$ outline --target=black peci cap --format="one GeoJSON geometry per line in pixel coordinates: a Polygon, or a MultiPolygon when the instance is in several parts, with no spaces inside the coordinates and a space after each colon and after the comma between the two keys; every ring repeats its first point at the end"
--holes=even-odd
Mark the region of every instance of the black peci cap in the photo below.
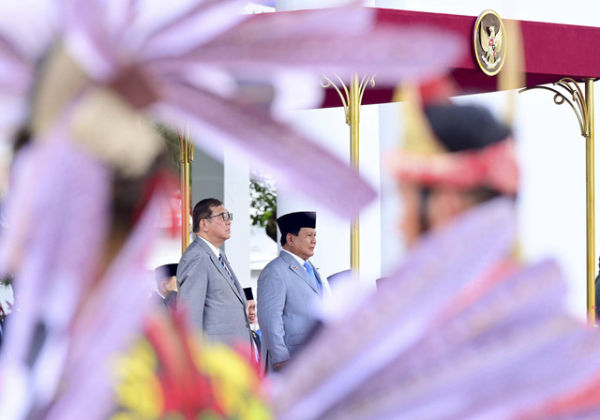
{"type": "Polygon", "coordinates": [[[282,216],[277,219],[277,222],[282,235],[284,236],[291,232],[295,232],[304,227],[307,228],[316,228],[316,212],[294,212],[282,216]]]}
{"type": "Polygon", "coordinates": [[[506,139],[511,134],[511,130],[505,125],[499,121],[484,107],[473,105],[458,105],[450,104],[434,104],[426,106],[424,110],[430,125],[439,142],[450,152],[454,152],[481,149],[506,139]]]}
{"type": "Polygon", "coordinates": [[[162,278],[176,276],[177,269],[178,265],[177,263],[173,263],[171,264],[167,264],[159,266],[155,268],[155,274],[157,278],[162,278]]]}
{"type": "Polygon", "coordinates": [[[254,300],[252,288],[250,287],[248,287],[243,289],[245,294],[246,300],[254,300]]]}

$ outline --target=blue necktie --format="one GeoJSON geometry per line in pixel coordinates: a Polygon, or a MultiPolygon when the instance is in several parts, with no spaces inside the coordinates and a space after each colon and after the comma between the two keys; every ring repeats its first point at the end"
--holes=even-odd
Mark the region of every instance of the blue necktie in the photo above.
{"type": "Polygon", "coordinates": [[[311,263],[309,261],[305,261],[304,266],[309,275],[313,281],[317,289],[319,294],[322,294],[322,286],[315,274],[311,263]]]}

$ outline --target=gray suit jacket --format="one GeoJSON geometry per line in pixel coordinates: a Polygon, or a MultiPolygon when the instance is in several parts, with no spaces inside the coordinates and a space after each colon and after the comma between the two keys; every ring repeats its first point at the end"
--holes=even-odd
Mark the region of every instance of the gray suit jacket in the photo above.
{"type": "MultiPolygon", "coordinates": [[[[208,245],[197,236],[184,253],[179,263],[177,271],[178,292],[177,297],[177,308],[184,308],[193,324],[198,330],[202,330],[207,338],[229,344],[244,342],[251,348],[252,343],[251,333],[246,314],[246,300],[243,292],[230,277],[208,245]]],[[[235,278],[233,271],[225,258],[227,267],[235,278]]]]}
{"type": "MultiPolygon", "coordinates": [[[[315,324],[315,319],[312,309],[314,300],[319,298],[318,290],[304,267],[288,253],[281,251],[279,256],[268,264],[263,270],[258,279],[257,296],[257,313],[262,334],[263,352],[263,360],[269,359],[269,366],[290,359],[293,355],[308,338],[315,324]]],[[[321,282],[319,274],[315,268],[315,274],[321,282]]]]}

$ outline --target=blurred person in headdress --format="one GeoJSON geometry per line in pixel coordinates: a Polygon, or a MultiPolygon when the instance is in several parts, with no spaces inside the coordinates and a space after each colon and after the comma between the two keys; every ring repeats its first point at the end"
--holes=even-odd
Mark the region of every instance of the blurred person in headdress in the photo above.
{"type": "MultiPolygon", "coordinates": [[[[403,204],[402,230],[409,247],[416,244],[425,233],[445,226],[461,214],[497,197],[506,197],[513,200],[517,197],[519,177],[514,141],[509,127],[497,120],[484,108],[471,105],[456,105],[447,102],[427,104],[423,108],[432,136],[424,132],[421,144],[417,144],[409,137],[408,144],[392,163],[402,196],[403,204]]],[[[520,374],[533,378],[540,375],[540,370],[551,379],[532,381],[521,396],[522,400],[530,399],[530,403],[518,406],[519,398],[512,394],[504,403],[508,408],[513,403],[518,407],[512,417],[525,419],[574,418],[597,418],[600,405],[600,370],[596,356],[585,350],[590,340],[594,340],[597,333],[570,317],[563,308],[563,302],[557,301],[538,308],[536,315],[529,313],[522,323],[531,322],[535,326],[535,316],[544,312],[550,306],[559,306],[560,317],[568,326],[556,342],[566,342],[573,336],[581,336],[581,342],[568,345],[575,351],[567,352],[568,356],[560,355],[556,345],[550,345],[545,352],[547,358],[514,365],[510,377],[517,378],[520,374]]],[[[478,283],[479,293],[504,276],[510,276],[519,265],[513,253],[486,272],[478,283]]],[[[464,289],[462,297],[467,300],[473,299],[474,287],[464,289]]],[[[600,274],[596,279],[596,300],[600,294],[600,274]]],[[[540,279],[550,282],[551,273],[545,273],[540,279]]],[[[535,274],[530,273],[529,283],[534,281],[535,274]]],[[[600,315],[600,311],[596,305],[596,320],[600,315]]],[[[520,291],[515,291],[515,300],[520,291]]],[[[535,297],[531,297],[532,307],[535,297]]]]}
{"type": "Polygon", "coordinates": [[[268,370],[279,370],[286,364],[309,338],[315,325],[313,306],[314,300],[319,298],[328,291],[329,286],[326,280],[321,278],[317,270],[309,259],[313,256],[316,245],[316,212],[294,212],[279,217],[277,221],[281,234],[280,242],[283,248],[278,256],[263,269],[258,279],[258,317],[262,330],[266,353],[262,355],[268,370]]]}
{"type": "Polygon", "coordinates": [[[155,275],[156,289],[155,293],[157,302],[164,306],[170,310],[174,310],[176,301],[177,291],[177,284],[176,273],[178,264],[174,263],[167,264],[156,267],[154,271],[155,275]]]}
{"type": "Polygon", "coordinates": [[[11,283],[12,283],[12,276],[8,276],[0,281],[0,349],[2,348],[3,340],[5,333],[6,324],[8,316],[12,311],[14,304],[14,295],[11,283]]]}
{"type": "Polygon", "coordinates": [[[247,315],[254,343],[254,351],[255,359],[258,363],[260,361],[261,345],[262,333],[259,325],[257,319],[256,306],[256,302],[254,298],[253,292],[251,287],[243,288],[247,302],[247,315]]]}
{"type": "Polygon", "coordinates": [[[194,207],[192,214],[195,237],[182,256],[177,269],[178,295],[178,307],[184,309],[196,329],[203,332],[208,339],[229,344],[239,343],[247,348],[248,354],[252,351],[253,342],[246,312],[246,301],[243,290],[221,246],[231,237],[232,214],[226,209],[221,201],[214,198],[208,198],[199,201],[194,207]]]}
{"type": "Polygon", "coordinates": [[[407,114],[408,128],[403,148],[389,160],[391,171],[398,181],[403,205],[401,227],[407,246],[412,246],[425,232],[446,225],[458,215],[481,203],[500,196],[516,198],[519,179],[519,171],[511,128],[498,120],[485,108],[475,105],[458,105],[436,97],[436,100],[423,104],[422,113],[417,104],[409,102],[407,114]]]}
{"type": "MultiPolygon", "coordinates": [[[[158,231],[157,215],[168,210],[167,197],[177,186],[171,162],[167,160],[164,140],[151,121],[109,86],[82,87],[88,80],[62,46],[55,46],[41,64],[39,78],[32,94],[32,107],[26,133],[16,142],[15,183],[8,210],[10,242],[5,240],[3,267],[16,268],[23,309],[10,323],[3,340],[2,377],[0,393],[0,418],[80,418],[82,412],[91,418],[143,414],[145,418],[161,418],[172,414],[212,412],[216,413],[239,412],[244,408],[228,406],[210,378],[219,378],[225,388],[231,380],[242,388],[240,401],[257,397],[258,377],[247,361],[247,352],[203,343],[181,317],[149,310],[151,305],[143,286],[151,281],[151,272],[144,266],[158,231]],[[68,102],[70,95],[78,96],[71,120],[56,123],[56,96],[68,102]],[[35,228],[35,240],[31,240],[31,215],[43,210],[46,219],[55,221],[35,228]],[[221,369],[215,359],[224,360],[240,368],[234,376],[221,369]],[[114,305],[117,296],[128,296],[127,305],[114,305]],[[50,369],[53,373],[39,379],[33,372],[50,369]],[[30,194],[34,178],[41,186],[36,194],[30,194]],[[132,404],[130,392],[139,400],[132,404]],[[87,92],[79,97],[78,88],[87,92]],[[89,334],[101,330],[103,334],[89,334]]],[[[166,306],[173,302],[172,279],[161,291],[166,306]]],[[[257,399],[256,407],[260,413],[269,413],[265,404],[257,399]]]]}
{"type": "MultiPolygon", "coordinates": [[[[60,172],[47,177],[66,192],[77,191],[78,200],[61,200],[50,192],[41,199],[49,210],[64,212],[65,224],[55,224],[38,235],[48,247],[40,252],[33,245],[34,257],[49,263],[49,256],[55,257],[48,274],[56,283],[29,281],[23,294],[28,296],[24,309],[14,323],[35,319],[37,301],[50,285],[55,286],[46,295],[41,319],[32,323],[31,342],[27,343],[32,369],[46,369],[60,360],[62,370],[56,374],[66,385],[56,395],[50,394],[30,408],[20,403],[19,395],[35,394],[42,385],[35,384],[27,371],[20,371],[19,363],[6,347],[4,362],[15,384],[23,383],[24,387],[4,388],[1,393],[0,418],[21,418],[17,411],[36,418],[78,418],[71,413],[89,412],[92,418],[105,418],[111,412],[115,419],[124,416],[162,418],[183,413],[210,413],[221,415],[244,412],[246,404],[252,404],[254,412],[269,417],[268,409],[257,393],[258,377],[247,361],[247,352],[202,342],[181,316],[150,310],[142,285],[151,280],[144,264],[157,230],[155,216],[166,209],[167,192],[175,188],[174,178],[161,146],[147,153],[145,165],[135,174],[127,173],[134,167],[112,167],[92,152],[86,153],[62,143],[55,152],[63,152],[63,160],[55,156],[49,160],[50,169],[60,172]],[[222,395],[233,387],[240,391],[235,408],[222,395]],[[69,241],[56,240],[61,230],[82,232],[81,236],[73,235],[69,241]],[[128,295],[128,304],[113,308],[115,296],[128,295]],[[221,368],[224,363],[238,368],[234,374],[221,368]],[[96,223],[91,232],[84,230],[90,218],[96,223]],[[106,332],[99,336],[90,336],[89,331],[102,329],[106,332]],[[83,282],[77,288],[70,281],[74,278],[83,282]],[[98,192],[99,179],[108,183],[98,192]],[[73,259],[82,258],[75,265],[73,259]]],[[[173,305],[176,287],[173,283],[177,264],[157,269],[155,280],[165,306],[173,305]]],[[[160,137],[148,124],[137,119],[134,124],[146,130],[140,136],[160,137]]],[[[20,337],[9,335],[5,346],[18,346],[29,331],[24,330],[20,337]]],[[[86,129],[93,130],[108,117],[99,111],[86,129]]],[[[25,158],[34,149],[30,139],[22,147],[25,158]]]]}
{"type": "Polygon", "coordinates": [[[595,298],[596,306],[595,310],[596,316],[596,324],[600,323],[600,260],[599,262],[599,272],[595,279],[595,298]]]}

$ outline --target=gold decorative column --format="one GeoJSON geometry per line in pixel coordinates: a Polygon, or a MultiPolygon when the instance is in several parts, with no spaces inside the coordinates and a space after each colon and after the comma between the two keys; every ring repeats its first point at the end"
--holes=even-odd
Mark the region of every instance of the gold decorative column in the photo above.
{"type": "Polygon", "coordinates": [[[191,162],[193,159],[193,146],[188,139],[189,135],[178,133],[180,152],[181,182],[181,205],[182,247],[182,254],[189,245],[190,237],[190,227],[189,218],[191,210],[191,185],[190,176],[191,162]]]}
{"type": "Polygon", "coordinates": [[[574,79],[566,77],[553,84],[557,88],[546,86],[536,86],[520,90],[519,92],[534,89],[544,89],[554,93],[554,102],[559,105],[567,102],[574,112],[578,120],[581,134],[586,140],[586,249],[586,278],[587,300],[586,304],[588,323],[595,324],[595,249],[595,220],[594,179],[595,175],[594,158],[594,96],[592,79],[585,79],[585,95],[579,85],[574,79]],[[567,96],[556,89],[560,88],[567,92],[567,96]]]}
{"type": "Polygon", "coordinates": [[[595,300],[595,269],[596,265],[595,256],[595,209],[594,192],[595,186],[594,143],[594,91],[593,80],[589,78],[585,80],[585,105],[587,113],[586,160],[586,213],[587,233],[586,237],[587,247],[587,304],[588,322],[593,325],[595,324],[595,308],[596,304],[595,300]]]}
{"type": "MultiPolygon", "coordinates": [[[[374,76],[363,76],[359,82],[359,77],[355,74],[351,79],[349,89],[345,83],[339,76],[335,75],[340,86],[325,75],[322,87],[333,87],[340,97],[345,113],[346,122],[350,128],[350,161],[355,170],[359,173],[359,137],[360,107],[366,86],[369,84],[374,87],[374,76]]],[[[350,255],[351,269],[357,273],[360,268],[360,241],[359,218],[358,216],[352,221],[351,228],[350,255]]]]}

